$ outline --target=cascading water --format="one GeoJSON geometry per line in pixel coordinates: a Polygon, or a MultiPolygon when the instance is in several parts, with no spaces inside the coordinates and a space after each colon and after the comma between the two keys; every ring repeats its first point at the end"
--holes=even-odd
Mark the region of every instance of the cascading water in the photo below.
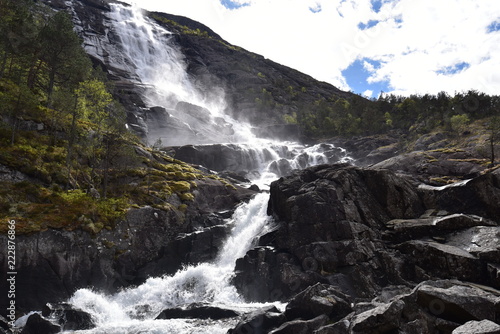
{"type": "Polygon", "coordinates": [[[184,319],[164,320],[154,320],[163,309],[189,305],[195,303],[209,303],[213,305],[240,311],[249,311],[260,305],[246,304],[240,297],[230,282],[236,260],[244,255],[250,248],[255,238],[269,227],[270,218],[266,214],[266,206],[267,198],[266,194],[259,194],[250,203],[238,207],[228,223],[234,225],[230,236],[214,262],[201,264],[184,268],[172,276],[168,276],[148,279],[145,283],[135,288],[125,290],[113,296],[106,296],[87,289],[77,291],[69,302],[75,306],[93,315],[98,328],[81,333],[225,333],[231,324],[230,322],[203,322],[184,319]]]}
{"type": "MultiPolygon", "coordinates": [[[[160,106],[167,110],[170,118],[174,118],[192,128],[194,136],[187,136],[181,140],[186,144],[199,144],[196,131],[201,131],[222,143],[231,143],[244,153],[245,166],[256,171],[252,181],[265,188],[272,180],[292,170],[322,163],[329,163],[340,160],[339,155],[328,156],[334,145],[322,144],[307,148],[300,144],[273,142],[257,138],[252,134],[248,125],[237,122],[224,114],[223,94],[216,99],[214,94],[200,93],[190,80],[180,52],[171,45],[169,32],[145,18],[139,9],[112,4],[112,30],[120,42],[114,51],[110,50],[111,58],[136,76],[135,81],[145,87],[144,99],[149,106],[160,106]],[[220,133],[220,126],[234,130],[220,133]],[[203,128],[201,123],[211,125],[203,128]]],[[[230,283],[237,258],[243,257],[258,237],[272,229],[272,219],[266,215],[268,197],[267,193],[259,193],[250,202],[237,208],[232,218],[225,222],[233,227],[215,262],[189,266],[170,276],[150,278],[142,285],[124,290],[114,295],[107,295],[88,289],[78,290],[68,302],[75,307],[91,314],[96,325],[95,329],[77,332],[91,334],[106,333],[224,333],[235,324],[236,319],[219,321],[192,319],[154,320],[166,308],[183,307],[197,303],[202,303],[233,310],[243,313],[262,306],[262,304],[250,304],[245,302],[230,283]]],[[[164,138],[172,135],[159,131],[154,135],[164,138]]],[[[344,150],[342,159],[349,160],[344,150]]]]}
{"type": "Polygon", "coordinates": [[[202,88],[195,86],[187,73],[183,55],[173,46],[171,33],[160,26],[153,23],[143,15],[140,8],[112,4],[112,11],[110,17],[112,21],[111,34],[115,34],[120,42],[112,52],[121,67],[135,74],[137,83],[145,88],[143,96],[146,104],[151,107],[158,106],[166,109],[149,124],[148,142],[153,143],[158,139],[162,139],[164,145],[174,145],[247,141],[251,135],[250,128],[239,123],[224,114],[225,104],[224,91],[218,87],[202,88]],[[167,130],[156,123],[167,122],[167,130]]]}

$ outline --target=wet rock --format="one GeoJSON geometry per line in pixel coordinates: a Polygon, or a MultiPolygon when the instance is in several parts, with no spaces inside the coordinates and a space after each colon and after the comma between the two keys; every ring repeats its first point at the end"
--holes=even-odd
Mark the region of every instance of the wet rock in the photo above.
{"type": "Polygon", "coordinates": [[[462,249],[450,245],[446,245],[430,241],[412,240],[396,246],[403,254],[407,254],[410,261],[415,265],[423,269],[428,274],[443,278],[449,278],[451,277],[476,282],[483,282],[485,275],[485,265],[477,257],[462,249]]]}
{"type": "Polygon", "coordinates": [[[500,264],[500,226],[477,226],[452,235],[447,237],[447,244],[455,246],[465,250],[483,260],[493,263],[500,264]]]}
{"type": "Polygon", "coordinates": [[[464,182],[459,183],[442,188],[429,189],[425,188],[420,189],[428,208],[438,208],[453,213],[473,214],[493,221],[497,223],[500,216],[500,206],[497,204],[500,203],[500,168],[493,172],[484,174],[464,182]]]}
{"type": "Polygon", "coordinates": [[[271,306],[245,315],[236,326],[234,329],[230,329],[226,334],[237,334],[260,333],[268,333],[271,329],[276,328],[283,324],[286,320],[285,316],[274,306],[271,306]]]}
{"type": "MultiPolygon", "coordinates": [[[[410,183],[390,172],[356,168],[351,166],[339,164],[331,166],[327,165],[314,167],[294,173],[291,177],[285,178],[273,183],[271,187],[271,195],[268,212],[280,220],[307,225],[314,226],[314,221],[322,224],[346,221],[359,222],[373,227],[377,227],[393,218],[413,218],[421,215],[424,211],[421,200],[414,188],[410,183]]],[[[302,238],[291,238],[296,239],[306,241],[302,238]]]]}
{"type": "Polygon", "coordinates": [[[411,176],[420,182],[437,185],[443,185],[437,182],[443,178],[456,178],[460,179],[478,176],[478,175],[487,168],[477,162],[474,155],[465,151],[441,150],[433,151],[417,151],[396,156],[371,166],[376,169],[388,169],[399,173],[403,173],[411,176]]]}
{"type": "Polygon", "coordinates": [[[500,325],[489,320],[483,320],[481,321],[470,321],[463,325],[455,329],[451,334],[468,334],[472,333],[477,334],[500,334],[500,325]]]}
{"type": "Polygon", "coordinates": [[[281,160],[274,161],[270,164],[269,169],[272,172],[279,176],[281,176],[288,175],[293,169],[291,166],[289,161],[285,159],[279,159],[281,160]]]}
{"type": "Polygon", "coordinates": [[[75,309],[69,304],[52,304],[48,303],[42,310],[42,315],[47,318],[58,319],[58,322],[62,329],[66,331],[71,330],[86,330],[94,328],[95,326],[92,319],[92,316],[88,313],[81,310],[75,309]]]}
{"type": "MultiPolygon", "coordinates": [[[[162,210],[151,207],[146,207],[129,210],[124,220],[117,223],[113,230],[102,229],[96,236],[82,230],[68,231],[51,229],[30,235],[19,235],[16,239],[18,249],[16,255],[18,274],[16,283],[24,288],[16,292],[17,301],[16,306],[20,312],[28,312],[34,309],[40,309],[48,302],[58,303],[68,299],[77,289],[91,286],[110,293],[132,284],[140,284],[153,274],[160,275],[176,272],[182,266],[182,262],[186,257],[193,262],[202,261],[208,257],[213,257],[225,236],[225,228],[207,229],[206,234],[194,235],[189,242],[177,244],[183,249],[183,254],[175,258],[175,262],[170,261],[164,266],[157,266],[167,259],[172,259],[172,245],[181,234],[189,234],[205,224],[211,224],[207,221],[215,213],[231,210],[243,200],[250,198],[254,192],[238,187],[229,187],[217,180],[208,179],[199,181],[194,200],[186,212],[175,210],[162,210]]],[[[0,282],[0,289],[6,289],[7,281],[3,278],[0,282]]],[[[0,257],[0,264],[6,265],[7,257],[0,257]]],[[[0,306],[4,307],[7,300],[0,299],[0,306]]],[[[0,242],[6,241],[6,235],[2,235],[0,242]]]]}
{"type": "MultiPolygon", "coordinates": [[[[246,150],[239,146],[230,144],[214,144],[210,145],[196,146],[191,145],[183,146],[175,149],[175,158],[186,162],[201,165],[207,168],[218,172],[227,171],[236,172],[249,171],[258,169],[258,157],[261,152],[252,149],[246,150]]],[[[261,154],[265,154],[265,150],[261,154]]]]}
{"type": "Polygon", "coordinates": [[[334,141],[337,145],[346,149],[349,151],[351,156],[356,160],[357,164],[364,166],[374,164],[395,156],[398,151],[398,143],[401,137],[402,136],[384,135],[377,136],[357,137],[349,139],[345,139],[339,138],[334,141]]]}
{"type": "Polygon", "coordinates": [[[500,297],[478,287],[468,284],[462,283],[455,281],[438,281],[434,282],[426,282],[417,287],[415,291],[417,299],[417,304],[429,310],[435,315],[440,318],[463,324],[468,321],[475,320],[490,320],[496,322],[500,321],[500,297]]]}
{"type": "Polygon", "coordinates": [[[408,182],[387,171],[372,171],[341,164],[318,166],[295,172],[289,177],[280,179],[272,184],[268,213],[274,215],[278,223],[276,231],[262,238],[262,245],[274,247],[250,251],[243,259],[237,261],[235,283],[240,292],[253,300],[263,300],[267,297],[278,294],[283,298],[290,297],[309,286],[319,282],[334,284],[355,294],[368,295],[376,291],[381,273],[397,281],[401,264],[384,249],[378,232],[391,217],[413,217],[424,212],[421,201],[414,187],[408,182]]]}
{"type": "Polygon", "coordinates": [[[335,287],[323,284],[317,284],[310,287],[298,294],[290,301],[286,308],[285,314],[288,320],[299,319],[307,320],[315,318],[321,315],[326,315],[333,321],[338,321],[347,315],[352,312],[351,302],[350,298],[336,288],[335,287]]]}
{"type": "Polygon", "coordinates": [[[192,304],[185,308],[179,308],[165,309],[158,315],[156,319],[184,319],[188,318],[193,319],[209,319],[216,320],[229,318],[233,318],[239,316],[239,313],[232,310],[211,306],[206,305],[192,304]]]}
{"type": "Polygon", "coordinates": [[[23,329],[22,328],[21,334],[53,334],[61,332],[61,327],[52,323],[48,320],[44,318],[37,313],[33,313],[28,319],[23,329]]]}
{"type": "Polygon", "coordinates": [[[0,333],[8,333],[6,332],[10,331],[9,321],[4,317],[1,314],[0,316],[0,333]]]}
{"type": "Polygon", "coordinates": [[[176,104],[175,110],[181,113],[184,113],[200,121],[205,122],[211,122],[210,111],[207,109],[187,102],[181,101],[176,104]]]}
{"type": "Polygon", "coordinates": [[[475,215],[453,214],[455,215],[437,216],[427,218],[409,219],[400,219],[392,220],[386,223],[387,228],[391,231],[390,236],[391,240],[400,242],[412,239],[416,239],[428,236],[441,236],[453,231],[457,231],[471,227],[482,226],[492,226],[496,225],[494,222],[475,215]]]}
{"type": "Polygon", "coordinates": [[[359,333],[378,332],[383,333],[398,329],[401,321],[401,315],[405,304],[401,299],[387,304],[379,306],[355,316],[352,322],[351,328],[353,333],[359,333]]]}
{"type": "Polygon", "coordinates": [[[312,332],[328,323],[329,319],[326,315],[322,315],[310,320],[296,320],[285,323],[278,328],[269,332],[269,334],[303,334],[312,333],[312,332]]]}

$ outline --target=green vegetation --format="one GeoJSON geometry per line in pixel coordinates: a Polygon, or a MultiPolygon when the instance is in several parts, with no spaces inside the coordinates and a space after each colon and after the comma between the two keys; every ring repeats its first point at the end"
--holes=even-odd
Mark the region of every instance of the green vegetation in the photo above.
{"type": "MultiPolygon", "coordinates": [[[[0,0],[1,19],[0,24],[0,169],[4,177],[0,181],[0,222],[15,218],[18,233],[30,233],[52,228],[71,230],[80,229],[96,234],[103,229],[112,229],[129,208],[148,205],[167,210],[185,212],[194,198],[198,180],[215,176],[203,174],[198,170],[155,149],[144,147],[139,140],[126,129],[125,109],[113,99],[103,73],[93,68],[73,28],[69,15],[63,12],[54,13],[43,5],[29,0],[12,1],[0,0]],[[171,206],[171,202],[183,203],[176,207],[171,206]]],[[[0,233],[5,233],[7,225],[1,222],[0,233]]]]}
{"type": "Polygon", "coordinates": [[[354,96],[350,98],[334,98],[328,99],[323,97],[317,100],[311,105],[304,105],[300,107],[297,116],[298,123],[302,125],[309,136],[317,138],[337,136],[370,135],[384,133],[390,130],[410,131],[419,134],[427,133],[439,128],[445,131],[452,131],[458,134],[465,132],[469,123],[476,120],[494,116],[500,109],[500,98],[496,96],[491,96],[471,90],[465,93],[458,93],[453,97],[443,92],[436,95],[413,95],[408,97],[389,95],[382,96],[377,100],[367,100],[359,96],[354,96]]]}

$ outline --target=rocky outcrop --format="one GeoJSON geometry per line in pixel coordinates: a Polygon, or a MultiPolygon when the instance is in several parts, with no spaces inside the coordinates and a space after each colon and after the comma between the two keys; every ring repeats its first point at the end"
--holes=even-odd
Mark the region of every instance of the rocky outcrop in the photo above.
{"type": "Polygon", "coordinates": [[[187,319],[210,319],[217,320],[236,317],[240,314],[233,310],[216,307],[215,306],[205,305],[192,304],[184,308],[172,308],[163,310],[157,317],[156,319],[176,319],[180,318],[187,319]]]}
{"type": "Polygon", "coordinates": [[[500,270],[500,225],[498,207],[500,191],[500,176],[497,171],[476,177],[470,181],[444,187],[418,186],[413,178],[399,175],[384,169],[359,168],[347,165],[323,165],[299,171],[272,183],[268,212],[276,218],[275,230],[261,238],[258,246],[248,252],[245,257],[237,261],[234,283],[246,298],[259,301],[278,299],[290,301],[284,314],[288,321],[268,332],[285,333],[287,328],[312,333],[382,333],[394,331],[409,333],[450,333],[462,326],[489,327],[490,323],[477,323],[487,320],[499,325],[500,299],[499,284],[500,270]],[[321,325],[318,316],[326,316],[329,324],[321,325]],[[311,328],[311,319],[319,321],[311,328]]]}
{"type": "MultiPolygon", "coordinates": [[[[198,186],[193,192],[194,199],[184,212],[175,209],[163,210],[151,207],[144,207],[129,210],[124,220],[118,223],[113,230],[104,230],[94,235],[82,230],[68,231],[51,229],[30,235],[19,235],[16,239],[16,262],[17,274],[16,285],[23,288],[16,292],[17,310],[24,311],[40,310],[46,302],[60,302],[66,300],[79,288],[91,286],[104,291],[112,292],[122,287],[142,283],[150,276],[176,272],[183,264],[201,262],[213,259],[228,230],[224,225],[224,221],[237,204],[251,196],[253,192],[241,188],[229,187],[216,179],[197,180],[198,186]]],[[[0,289],[7,291],[5,271],[1,275],[0,289]]],[[[0,264],[6,268],[7,259],[6,254],[0,254],[0,264]]],[[[1,235],[0,242],[7,244],[5,235],[1,235]]],[[[176,205],[175,194],[171,201],[171,205],[176,205]]],[[[2,298],[0,302],[2,308],[7,306],[2,298]]],[[[182,203],[177,199],[177,206],[182,203]]]]}
{"type": "Polygon", "coordinates": [[[478,176],[487,169],[483,160],[477,159],[475,155],[464,150],[446,149],[438,149],[431,151],[416,151],[392,157],[374,165],[373,168],[378,169],[388,169],[398,173],[408,175],[416,179],[417,182],[436,185],[442,185],[449,181],[456,182],[454,181],[472,178],[478,176]]]}
{"type": "Polygon", "coordinates": [[[344,148],[349,151],[352,157],[358,165],[365,166],[381,162],[398,155],[403,151],[401,144],[401,138],[405,136],[403,133],[395,133],[391,134],[372,136],[348,138],[336,138],[332,139],[332,142],[339,146],[344,148]]]}
{"type": "MultiPolygon", "coordinates": [[[[230,44],[205,25],[185,17],[163,13],[146,13],[173,34],[171,42],[181,51],[191,83],[192,88],[204,100],[219,99],[224,95],[225,107],[224,113],[239,121],[245,121],[253,125],[257,134],[262,137],[285,140],[293,140],[304,139],[300,125],[286,124],[284,116],[293,114],[300,108],[312,105],[319,99],[329,103],[332,97],[351,98],[354,94],[342,91],[327,83],[318,81],[309,76],[238,47],[230,44]]],[[[113,83],[115,96],[124,106],[128,113],[129,127],[144,138],[159,138],[156,133],[149,134],[149,130],[160,131],[157,127],[150,128],[146,122],[150,112],[144,94],[148,88],[139,81],[133,67],[118,51],[116,45],[120,42],[120,38],[110,26],[110,18],[111,4],[120,1],[106,0],[77,0],[73,1],[53,0],[42,0],[56,10],[65,10],[72,13],[76,31],[84,39],[84,47],[94,63],[103,69],[113,83]]],[[[218,136],[222,133],[229,134],[233,129],[220,119],[215,119],[213,128],[202,135],[199,142],[207,138],[211,142],[217,142],[210,134],[218,136]],[[217,129],[223,130],[217,134],[217,129]]],[[[177,119],[170,117],[171,128],[186,130],[177,119]]],[[[175,133],[162,132],[163,136],[175,140],[175,133]]],[[[192,117],[200,122],[199,115],[192,117]]],[[[172,142],[168,145],[181,145],[172,142]]],[[[169,141],[165,137],[164,144],[169,141]]]]}

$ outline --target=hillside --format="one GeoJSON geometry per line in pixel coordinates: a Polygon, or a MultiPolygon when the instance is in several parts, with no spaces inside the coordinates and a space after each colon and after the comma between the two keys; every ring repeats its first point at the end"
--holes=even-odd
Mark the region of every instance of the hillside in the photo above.
{"type": "MultiPolygon", "coordinates": [[[[0,1],[0,243],[7,246],[15,233],[15,274],[16,297],[0,298],[0,309],[15,305],[7,320],[0,316],[0,333],[7,332],[15,319],[35,310],[44,311],[26,316],[19,332],[53,333],[62,331],[117,332],[210,332],[313,333],[421,333],[451,333],[461,326],[499,325],[500,251],[499,247],[500,179],[497,150],[500,139],[500,98],[475,91],[407,96],[382,95],[378,100],[367,100],[229,43],[205,25],[187,18],[163,13],[141,12],[117,2],[98,0],[0,1]],[[263,308],[248,301],[289,303],[263,308]]],[[[5,271],[0,272],[0,291],[13,289],[5,271]]],[[[5,268],[10,260],[1,250],[0,261],[5,268]]]]}

